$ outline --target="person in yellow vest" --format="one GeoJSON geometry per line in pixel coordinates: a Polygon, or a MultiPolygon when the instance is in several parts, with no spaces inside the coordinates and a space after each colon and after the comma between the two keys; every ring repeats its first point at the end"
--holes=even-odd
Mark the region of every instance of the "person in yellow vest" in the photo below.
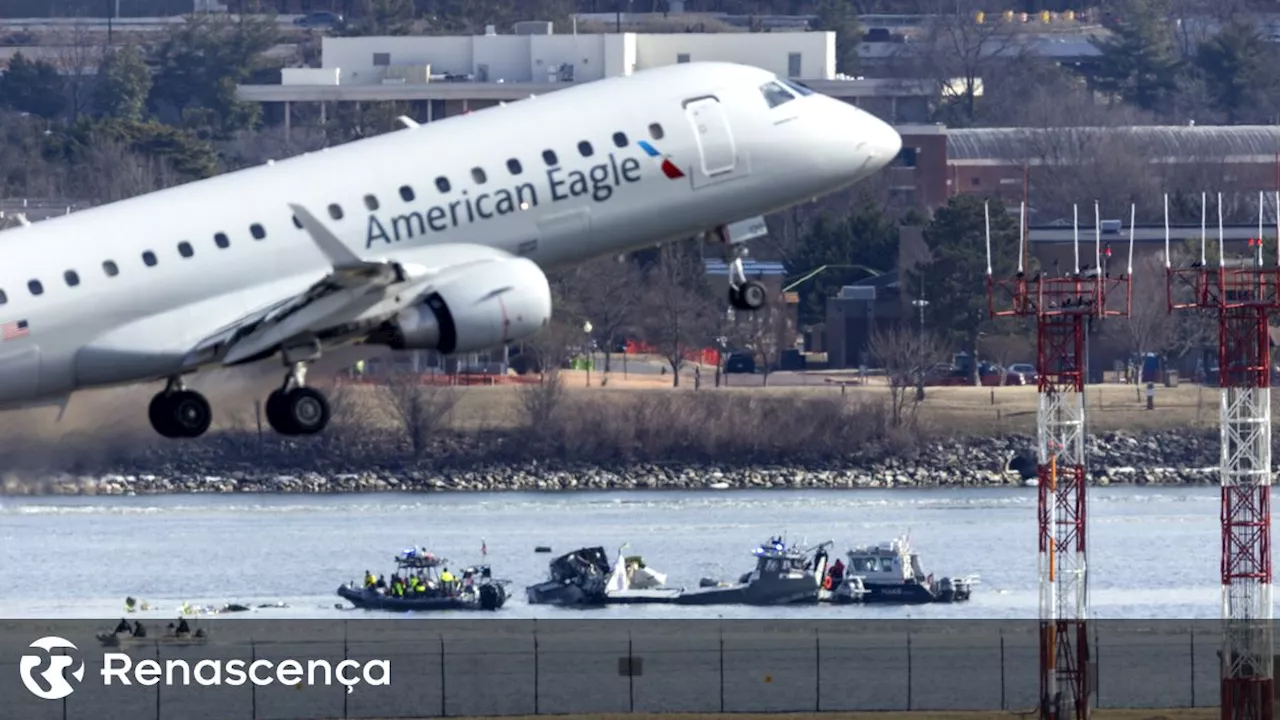
{"type": "Polygon", "coordinates": [[[366,570],[366,573],[364,583],[365,588],[368,589],[373,588],[376,584],[377,581],[370,571],[366,570]]]}
{"type": "Polygon", "coordinates": [[[357,378],[362,379],[365,373],[365,360],[361,360],[356,363],[355,368],[355,373],[357,378]]]}
{"type": "Polygon", "coordinates": [[[446,595],[452,594],[453,585],[455,578],[450,571],[445,567],[440,577],[442,588],[446,595]]]}

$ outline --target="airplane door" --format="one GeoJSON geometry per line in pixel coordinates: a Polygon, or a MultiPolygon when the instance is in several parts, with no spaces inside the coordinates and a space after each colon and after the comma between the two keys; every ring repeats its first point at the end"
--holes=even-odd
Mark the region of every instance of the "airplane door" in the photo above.
{"type": "Polygon", "coordinates": [[[695,186],[704,185],[733,177],[737,164],[737,150],[727,114],[718,99],[709,96],[685,101],[685,112],[694,132],[700,155],[701,173],[695,173],[695,186]]]}

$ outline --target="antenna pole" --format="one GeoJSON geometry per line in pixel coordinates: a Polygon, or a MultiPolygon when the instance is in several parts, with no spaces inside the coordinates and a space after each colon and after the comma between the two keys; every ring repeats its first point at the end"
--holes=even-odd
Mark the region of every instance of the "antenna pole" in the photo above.
{"type": "Polygon", "coordinates": [[[1129,231],[1129,250],[1128,257],[1127,274],[1131,276],[1133,272],[1133,255],[1135,236],[1136,210],[1136,203],[1131,205],[1131,213],[1129,231]]]}
{"type": "MultiPolygon", "coordinates": [[[[1164,220],[1165,242],[1165,255],[1166,269],[1171,268],[1170,228],[1169,223],[1169,214],[1168,193],[1164,194],[1164,220]]],[[[1132,248],[1132,240],[1131,242],[1131,250],[1132,248]]]]}
{"type": "Polygon", "coordinates": [[[1225,249],[1223,245],[1224,227],[1223,220],[1222,195],[1219,191],[1217,195],[1218,234],[1218,240],[1219,244],[1218,248],[1220,260],[1220,267],[1225,267],[1225,249]]]}
{"type": "Polygon", "coordinates": [[[1207,264],[1206,252],[1207,238],[1206,230],[1207,216],[1207,193],[1202,192],[1202,222],[1201,227],[1202,233],[1201,256],[1200,261],[1202,266],[1207,264]]]}
{"type": "Polygon", "coordinates": [[[1079,238],[1078,215],[1078,204],[1073,204],[1073,239],[1075,263],[1074,268],[1074,273],[1079,274],[1080,267],[1079,254],[1079,238]]]}
{"type": "Polygon", "coordinates": [[[1098,201],[1095,201],[1095,262],[1094,267],[1101,270],[1101,240],[1100,217],[1100,206],[1098,201]]]}
{"type": "Polygon", "coordinates": [[[987,263],[987,273],[988,277],[992,277],[991,240],[989,206],[989,201],[984,202],[984,212],[986,239],[987,263]]]}
{"type": "Polygon", "coordinates": [[[1024,272],[1024,254],[1026,227],[1025,225],[1026,211],[1025,201],[1020,204],[1019,242],[1018,259],[1018,273],[1021,274],[1024,272]]]}

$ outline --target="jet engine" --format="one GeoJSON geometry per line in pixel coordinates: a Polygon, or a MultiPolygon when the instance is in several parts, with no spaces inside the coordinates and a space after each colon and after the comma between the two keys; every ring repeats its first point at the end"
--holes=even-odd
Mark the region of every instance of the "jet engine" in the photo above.
{"type": "Polygon", "coordinates": [[[550,290],[546,276],[536,264],[524,257],[477,264],[455,272],[445,272],[439,285],[402,311],[369,336],[366,342],[385,345],[398,350],[436,350],[444,354],[475,352],[492,348],[530,336],[549,323],[552,310],[550,290]]]}

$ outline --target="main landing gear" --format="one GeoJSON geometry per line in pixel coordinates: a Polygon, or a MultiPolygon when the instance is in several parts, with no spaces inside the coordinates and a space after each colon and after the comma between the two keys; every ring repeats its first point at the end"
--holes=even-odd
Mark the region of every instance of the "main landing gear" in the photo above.
{"type": "Polygon", "coordinates": [[[161,435],[168,438],[195,438],[205,433],[211,424],[212,414],[209,402],[199,393],[185,388],[180,378],[169,379],[164,391],[154,396],[149,405],[149,420],[154,429],[161,435]]]}
{"type": "Polygon", "coordinates": [[[265,412],[269,424],[280,434],[289,436],[317,434],[327,426],[332,414],[328,401],[320,391],[304,385],[306,366],[304,362],[293,362],[281,388],[272,392],[267,398],[265,412]]]}
{"type": "MultiPolygon", "coordinates": [[[[330,405],[322,392],[305,386],[306,363],[315,358],[297,359],[285,352],[286,364],[289,368],[282,387],[269,395],[265,404],[265,413],[270,426],[282,435],[292,436],[317,434],[326,428],[331,416],[330,405]]],[[[165,390],[155,396],[150,403],[149,418],[152,426],[161,435],[168,438],[195,438],[205,433],[211,425],[212,415],[210,404],[200,393],[185,388],[180,378],[172,378],[167,384],[165,390]]]]}

